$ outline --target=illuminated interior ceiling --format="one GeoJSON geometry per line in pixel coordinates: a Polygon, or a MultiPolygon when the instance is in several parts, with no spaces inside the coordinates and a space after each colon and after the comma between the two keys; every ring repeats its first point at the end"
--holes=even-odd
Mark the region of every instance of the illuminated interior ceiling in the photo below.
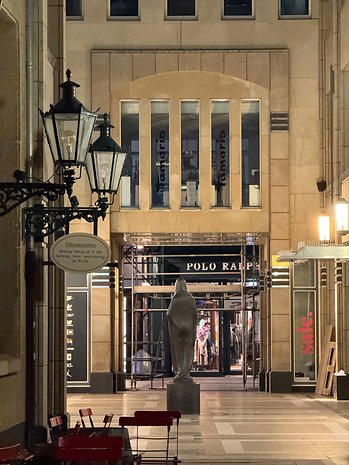
{"type": "Polygon", "coordinates": [[[127,244],[135,246],[184,246],[195,245],[199,246],[222,245],[259,245],[263,243],[265,236],[261,233],[126,233],[124,235],[124,239],[127,244]]]}

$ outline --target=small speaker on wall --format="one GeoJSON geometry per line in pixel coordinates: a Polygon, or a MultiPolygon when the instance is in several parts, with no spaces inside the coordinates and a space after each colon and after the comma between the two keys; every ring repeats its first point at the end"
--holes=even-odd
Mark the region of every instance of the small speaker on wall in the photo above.
{"type": "Polygon", "coordinates": [[[325,191],[325,190],[327,186],[326,180],[322,178],[318,178],[316,181],[318,191],[321,192],[325,191]]]}

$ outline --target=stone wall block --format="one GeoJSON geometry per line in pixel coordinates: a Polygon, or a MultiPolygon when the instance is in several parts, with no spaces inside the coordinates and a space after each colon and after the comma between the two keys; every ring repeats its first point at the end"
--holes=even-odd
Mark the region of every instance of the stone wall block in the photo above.
{"type": "Polygon", "coordinates": [[[247,80],[248,80],[268,89],[270,89],[270,53],[266,52],[251,52],[247,54],[247,80]]]}
{"type": "Polygon", "coordinates": [[[209,53],[202,53],[201,62],[202,60],[202,70],[205,71],[210,71],[214,72],[223,73],[224,65],[223,57],[223,53],[213,53],[207,52],[209,53]]]}
{"type": "Polygon", "coordinates": [[[133,75],[132,77],[134,81],[143,77],[155,74],[155,53],[134,53],[132,57],[133,67],[133,75]]]}
{"type": "Polygon", "coordinates": [[[178,71],[179,67],[179,61],[178,54],[177,52],[173,52],[163,53],[159,52],[161,53],[156,53],[156,58],[155,56],[156,61],[155,65],[156,67],[156,71],[155,69],[156,74],[165,72],[178,71]]]}
{"type": "Polygon", "coordinates": [[[183,52],[179,54],[179,69],[180,71],[189,70],[201,70],[201,53],[197,52],[183,52]]]}
{"type": "Polygon", "coordinates": [[[289,67],[288,52],[284,51],[276,52],[271,52],[270,56],[271,58],[271,73],[270,77],[271,81],[270,96],[270,111],[282,111],[284,112],[288,111],[289,105],[289,84],[288,80],[289,72],[289,67]]]}
{"type": "Polygon", "coordinates": [[[110,111],[109,80],[109,53],[92,53],[92,108],[96,108],[100,107],[100,113],[108,112],[110,111]]]}
{"type": "Polygon", "coordinates": [[[240,52],[224,52],[224,73],[230,75],[246,80],[247,78],[247,54],[240,52]]]}

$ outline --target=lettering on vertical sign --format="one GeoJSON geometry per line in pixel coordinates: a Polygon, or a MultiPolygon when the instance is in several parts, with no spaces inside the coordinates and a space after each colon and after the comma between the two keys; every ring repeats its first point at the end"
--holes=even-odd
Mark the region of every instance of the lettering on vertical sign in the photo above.
{"type": "Polygon", "coordinates": [[[67,295],[66,310],[66,348],[67,370],[67,382],[70,384],[79,383],[79,384],[88,382],[88,376],[89,370],[88,363],[88,334],[89,330],[87,312],[87,291],[68,291],[67,295]]]}
{"type": "Polygon", "coordinates": [[[165,189],[166,173],[166,166],[165,168],[166,160],[166,151],[165,142],[166,134],[165,130],[160,130],[159,134],[159,138],[156,140],[157,146],[157,150],[159,165],[159,176],[158,191],[159,193],[163,193],[165,189]]]}
{"type": "Polygon", "coordinates": [[[219,152],[220,156],[219,171],[219,179],[221,187],[226,185],[226,135],[225,130],[221,130],[219,136],[219,152]]]}
{"type": "Polygon", "coordinates": [[[301,326],[296,328],[296,331],[301,334],[302,353],[306,355],[314,353],[314,325],[313,312],[309,312],[308,317],[306,316],[301,317],[300,322],[301,326]]]}

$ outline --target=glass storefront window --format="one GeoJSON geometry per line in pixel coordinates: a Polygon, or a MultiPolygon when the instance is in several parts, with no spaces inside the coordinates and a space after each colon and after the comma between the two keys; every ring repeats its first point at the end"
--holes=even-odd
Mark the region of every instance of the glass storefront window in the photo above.
{"type": "Polygon", "coordinates": [[[316,381],[316,329],[317,325],[316,318],[316,310],[315,291],[307,290],[298,290],[293,293],[293,322],[294,366],[294,381],[298,383],[316,381]]]}
{"type": "Polygon", "coordinates": [[[199,101],[182,101],[181,104],[181,207],[199,207],[199,101]]]}
{"type": "Polygon", "coordinates": [[[257,100],[246,100],[241,102],[241,132],[242,168],[242,207],[261,207],[260,198],[260,102],[257,100]]]}
{"type": "Polygon", "coordinates": [[[156,208],[169,207],[169,101],[153,101],[151,104],[151,176],[152,198],[152,207],[156,208]]]}
{"type": "Polygon", "coordinates": [[[220,348],[219,325],[219,312],[217,311],[198,308],[198,318],[196,335],[196,339],[194,345],[194,356],[192,368],[192,372],[206,372],[219,371],[219,352],[220,348]]]}
{"type": "Polygon", "coordinates": [[[315,287],[315,276],[314,261],[309,261],[303,262],[299,261],[295,261],[293,268],[293,287],[298,288],[311,287],[315,287]]]}
{"type": "Polygon", "coordinates": [[[129,153],[126,159],[120,184],[121,198],[121,207],[139,207],[139,102],[133,101],[125,101],[121,103],[121,146],[129,149],[129,153]]]}
{"type": "Polygon", "coordinates": [[[229,120],[229,101],[211,101],[211,146],[212,156],[211,160],[212,170],[211,182],[212,188],[212,206],[219,207],[226,207],[230,206],[230,143],[229,120]]]}

